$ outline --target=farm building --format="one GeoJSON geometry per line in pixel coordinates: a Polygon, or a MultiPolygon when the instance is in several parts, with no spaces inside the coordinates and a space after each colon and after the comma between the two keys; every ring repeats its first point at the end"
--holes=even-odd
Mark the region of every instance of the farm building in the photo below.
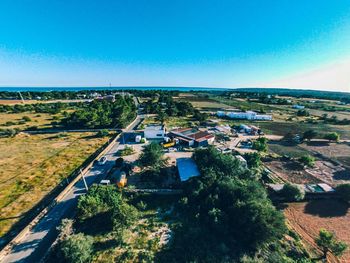
{"type": "Polygon", "coordinates": [[[164,125],[148,125],[144,130],[144,137],[147,139],[163,139],[165,135],[166,132],[165,127],[164,125]]]}
{"type": "Polygon", "coordinates": [[[179,175],[181,182],[186,181],[192,177],[199,176],[200,174],[198,168],[196,164],[192,158],[177,158],[176,161],[179,174],[179,175]]]}
{"type": "Polygon", "coordinates": [[[230,112],[218,111],[217,114],[218,117],[227,117],[233,119],[238,119],[257,120],[272,120],[272,115],[267,115],[257,114],[257,113],[253,111],[241,112],[230,112]]]}
{"type": "Polygon", "coordinates": [[[175,138],[179,140],[180,144],[184,145],[188,147],[201,147],[201,146],[205,147],[214,142],[215,136],[211,134],[206,131],[201,131],[197,129],[193,128],[181,128],[183,129],[178,129],[172,130],[169,134],[170,136],[175,138]]]}
{"type": "Polygon", "coordinates": [[[297,109],[304,109],[305,107],[306,106],[298,105],[293,105],[292,108],[297,109]]]}

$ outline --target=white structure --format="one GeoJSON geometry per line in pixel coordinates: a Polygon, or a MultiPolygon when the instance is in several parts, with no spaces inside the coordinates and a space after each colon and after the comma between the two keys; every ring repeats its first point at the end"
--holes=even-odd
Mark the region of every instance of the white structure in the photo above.
{"type": "Polygon", "coordinates": [[[306,106],[298,105],[293,105],[292,107],[295,109],[304,109],[305,107],[306,106]]]}
{"type": "Polygon", "coordinates": [[[141,135],[137,135],[136,137],[135,135],[135,141],[136,143],[140,143],[142,138],[142,136],[141,135]]]}
{"type": "Polygon", "coordinates": [[[165,126],[163,125],[149,125],[145,128],[144,133],[144,137],[147,139],[163,139],[165,135],[166,131],[165,130],[165,126]]]}
{"type": "Polygon", "coordinates": [[[272,115],[265,115],[257,114],[257,113],[253,111],[241,112],[230,112],[218,111],[217,114],[218,117],[223,117],[225,116],[232,119],[238,119],[257,120],[272,120],[272,115]]]}

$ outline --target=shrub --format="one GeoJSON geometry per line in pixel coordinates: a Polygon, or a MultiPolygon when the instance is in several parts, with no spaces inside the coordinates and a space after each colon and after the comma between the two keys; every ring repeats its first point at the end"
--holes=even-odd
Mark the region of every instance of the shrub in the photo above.
{"type": "Polygon", "coordinates": [[[284,187],[280,190],[279,194],[280,193],[286,201],[299,201],[303,200],[305,196],[305,192],[303,188],[301,186],[293,184],[288,183],[284,185],[284,187]]]}
{"type": "Polygon", "coordinates": [[[309,167],[313,167],[315,163],[315,158],[309,155],[303,155],[305,156],[301,156],[299,159],[299,162],[305,166],[309,167]]]}
{"type": "Polygon", "coordinates": [[[126,156],[131,155],[135,152],[133,148],[129,146],[124,146],[126,147],[122,150],[121,151],[121,156],[126,156]]]}
{"type": "Polygon", "coordinates": [[[340,137],[340,135],[338,133],[334,132],[330,133],[329,133],[324,136],[324,139],[326,139],[330,141],[335,141],[335,142],[339,141],[340,137]]]}
{"type": "Polygon", "coordinates": [[[260,152],[266,152],[268,150],[267,139],[268,138],[262,137],[258,138],[255,142],[254,140],[252,148],[260,152]]]}
{"type": "Polygon", "coordinates": [[[106,129],[101,129],[103,130],[99,130],[96,135],[98,137],[105,137],[109,135],[109,131],[106,129]]]}
{"type": "Polygon", "coordinates": [[[23,115],[22,120],[27,122],[32,120],[31,119],[29,116],[24,116],[23,115]]]}
{"type": "Polygon", "coordinates": [[[346,243],[339,241],[335,238],[334,234],[330,232],[325,229],[321,229],[319,233],[319,235],[316,240],[316,244],[320,247],[323,253],[323,258],[327,259],[327,256],[328,252],[332,252],[335,256],[341,256],[347,248],[347,247],[346,243]]]}
{"type": "Polygon", "coordinates": [[[79,234],[75,234],[71,235],[66,239],[61,242],[60,249],[66,262],[77,263],[86,262],[90,262],[93,250],[93,238],[90,236],[85,236],[84,234],[80,233],[79,234]]]}

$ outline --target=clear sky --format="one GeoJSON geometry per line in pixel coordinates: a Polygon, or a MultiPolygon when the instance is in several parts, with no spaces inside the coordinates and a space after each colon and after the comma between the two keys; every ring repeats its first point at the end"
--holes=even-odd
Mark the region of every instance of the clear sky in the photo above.
{"type": "Polygon", "coordinates": [[[91,0],[0,0],[0,86],[106,86],[110,83],[114,86],[197,86],[220,87],[282,87],[350,91],[350,1],[346,0],[288,0],[252,0],[248,1],[222,0],[180,0],[91,0]]]}

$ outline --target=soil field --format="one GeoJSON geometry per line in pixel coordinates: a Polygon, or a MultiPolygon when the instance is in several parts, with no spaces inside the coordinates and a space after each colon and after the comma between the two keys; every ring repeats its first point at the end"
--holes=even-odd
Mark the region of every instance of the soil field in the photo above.
{"type": "MultiPolygon", "coordinates": [[[[325,141],[313,141],[311,142],[306,144],[302,144],[298,147],[305,149],[307,151],[320,154],[325,157],[334,160],[336,160],[342,164],[350,168],[350,144],[349,142],[337,143],[329,143],[325,141]]],[[[349,176],[350,178],[350,173],[349,176]]]]}
{"type": "Polygon", "coordinates": [[[80,165],[85,159],[106,142],[109,138],[96,138],[93,133],[50,134],[40,135],[29,135],[21,133],[12,138],[0,138],[0,145],[0,237],[4,235],[11,227],[15,223],[29,210],[36,204],[58,184],[80,165]]]}
{"type": "Polygon", "coordinates": [[[200,109],[198,110],[203,110],[214,111],[221,110],[225,109],[232,108],[232,107],[223,103],[221,103],[209,98],[193,96],[186,96],[180,95],[180,96],[173,99],[177,100],[176,99],[190,102],[194,107],[200,109]]]}
{"type": "Polygon", "coordinates": [[[273,160],[275,161],[266,162],[264,163],[266,167],[270,170],[279,178],[283,181],[298,184],[305,184],[309,183],[313,184],[322,183],[323,181],[314,176],[307,172],[297,163],[293,161],[287,161],[273,160]]]}
{"type": "Polygon", "coordinates": [[[313,124],[304,122],[290,121],[282,121],[260,122],[244,121],[240,121],[240,123],[251,124],[259,127],[267,134],[272,134],[284,136],[288,133],[300,134],[301,135],[306,131],[311,129],[315,131],[320,134],[324,134],[330,132],[336,132],[340,134],[341,139],[350,140],[350,125],[331,125],[319,123],[313,124]]]}
{"type": "MultiPolygon", "coordinates": [[[[337,238],[345,242],[350,246],[350,210],[348,205],[338,200],[315,200],[305,203],[291,203],[285,208],[284,213],[289,224],[301,237],[303,241],[311,251],[316,252],[316,257],[321,255],[314,241],[318,234],[320,229],[324,228],[335,233],[337,238]]],[[[333,255],[328,258],[328,262],[339,262],[346,263],[350,262],[350,250],[349,248],[340,259],[336,259],[333,255]]]]}

